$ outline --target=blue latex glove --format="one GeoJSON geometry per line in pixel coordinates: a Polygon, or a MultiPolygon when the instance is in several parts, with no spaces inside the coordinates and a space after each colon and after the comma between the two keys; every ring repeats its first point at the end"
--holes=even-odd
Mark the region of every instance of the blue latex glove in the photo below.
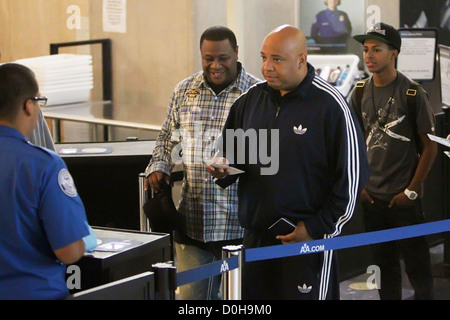
{"type": "Polygon", "coordinates": [[[92,252],[97,246],[97,238],[95,233],[93,229],[89,226],[87,222],[85,222],[89,230],[90,234],[87,236],[83,238],[83,240],[85,243],[86,248],[86,252],[92,252]]]}

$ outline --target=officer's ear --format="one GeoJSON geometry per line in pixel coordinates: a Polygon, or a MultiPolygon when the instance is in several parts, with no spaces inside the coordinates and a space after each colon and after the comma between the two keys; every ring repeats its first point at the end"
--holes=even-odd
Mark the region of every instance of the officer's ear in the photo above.
{"type": "Polygon", "coordinates": [[[30,99],[27,99],[24,103],[23,108],[23,110],[27,116],[31,116],[33,111],[34,106],[34,102],[30,99]]]}
{"type": "Polygon", "coordinates": [[[23,107],[23,111],[26,117],[34,117],[37,111],[38,113],[39,111],[39,106],[37,102],[30,99],[29,99],[24,103],[23,107]]]}

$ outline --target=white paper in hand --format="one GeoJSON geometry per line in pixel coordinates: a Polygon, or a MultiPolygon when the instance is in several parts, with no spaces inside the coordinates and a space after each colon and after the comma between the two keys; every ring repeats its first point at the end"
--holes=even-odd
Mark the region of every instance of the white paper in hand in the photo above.
{"type": "Polygon", "coordinates": [[[212,161],[207,161],[207,165],[208,164],[216,168],[227,170],[225,169],[229,169],[229,175],[235,175],[244,173],[245,171],[235,168],[225,164],[219,164],[212,161]]]}

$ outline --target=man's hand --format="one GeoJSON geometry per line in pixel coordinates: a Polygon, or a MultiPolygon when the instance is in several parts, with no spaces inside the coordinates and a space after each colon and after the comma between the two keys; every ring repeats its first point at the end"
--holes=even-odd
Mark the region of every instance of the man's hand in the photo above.
{"type": "Polygon", "coordinates": [[[392,198],[389,204],[388,208],[399,207],[406,207],[411,206],[413,205],[415,200],[410,200],[403,191],[392,198]]]}
{"type": "Polygon", "coordinates": [[[290,244],[300,242],[309,241],[313,240],[309,234],[305,226],[303,221],[299,221],[301,222],[298,222],[295,230],[291,233],[287,235],[280,235],[276,237],[276,239],[281,240],[282,244],[290,244]]]}
{"type": "Polygon", "coordinates": [[[144,182],[144,187],[145,191],[148,191],[148,187],[150,186],[152,190],[156,193],[160,192],[161,191],[161,187],[163,183],[170,184],[170,177],[164,173],[163,172],[155,171],[146,178],[144,182]]]}
{"type": "Polygon", "coordinates": [[[224,169],[215,167],[212,165],[213,163],[223,165],[229,165],[229,163],[227,159],[222,157],[215,157],[217,158],[212,158],[206,165],[206,170],[215,178],[219,179],[223,179],[229,175],[229,169],[224,169]]]}
{"type": "Polygon", "coordinates": [[[369,204],[373,205],[374,204],[374,200],[373,200],[368,192],[364,189],[361,192],[361,202],[365,204],[369,204]]]}

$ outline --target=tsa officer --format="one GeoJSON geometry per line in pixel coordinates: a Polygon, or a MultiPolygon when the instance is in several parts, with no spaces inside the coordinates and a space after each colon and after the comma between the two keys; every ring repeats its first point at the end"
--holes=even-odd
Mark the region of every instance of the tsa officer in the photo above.
{"type": "Polygon", "coordinates": [[[5,64],[0,67],[0,162],[2,166],[0,176],[0,300],[10,299],[19,300],[39,300],[62,299],[69,294],[65,279],[66,265],[73,264],[81,258],[86,250],[93,249],[97,243],[95,234],[87,223],[85,210],[72,178],[63,161],[57,154],[49,150],[30,144],[26,139],[34,129],[40,113],[40,104],[45,102],[46,98],[40,96],[37,82],[31,70],[18,64],[5,64]]]}

